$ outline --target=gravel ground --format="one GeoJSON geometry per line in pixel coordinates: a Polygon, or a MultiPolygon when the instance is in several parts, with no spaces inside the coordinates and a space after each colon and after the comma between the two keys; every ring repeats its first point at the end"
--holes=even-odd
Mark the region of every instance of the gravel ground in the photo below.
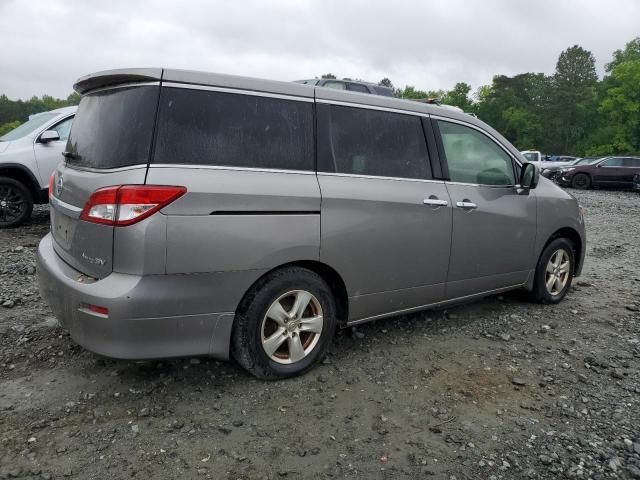
{"type": "Polygon", "coordinates": [[[575,193],[587,211],[589,243],[584,273],[561,305],[545,306],[528,303],[518,294],[493,297],[465,306],[379,321],[339,333],[326,362],[302,378],[267,383],[254,379],[234,364],[201,359],[138,363],[102,359],[76,346],[59,326],[37,294],[34,254],[38,240],[48,231],[47,208],[39,208],[29,226],[0,233],[0,478],[154,478],[276,479],[321,478],[402,479],[640,478],[640,240],[639,193],[591,191],[575,193]]]}

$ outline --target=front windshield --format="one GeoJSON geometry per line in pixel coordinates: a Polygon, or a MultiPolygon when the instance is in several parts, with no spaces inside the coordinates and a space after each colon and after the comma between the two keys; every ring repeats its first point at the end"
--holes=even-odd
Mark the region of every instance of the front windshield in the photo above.
{"type": "Polygon", "coordinates": [[[44,113],[36,116],[1,137],[0,136],[0,141],[12,141],[23,137],[37,129],[57,116],[59,114],[53,113],[44,113]]]}
{"type": "Polygon", "coordinates": [[[530,162],[537,162],[538,158],[536,153],[524,153],[523,155],[529,163],[530,162]]]}

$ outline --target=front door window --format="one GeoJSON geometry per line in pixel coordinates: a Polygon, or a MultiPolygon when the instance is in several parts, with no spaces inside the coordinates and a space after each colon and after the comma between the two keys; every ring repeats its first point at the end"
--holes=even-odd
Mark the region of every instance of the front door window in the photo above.
{"type": "Polygon", "coordinates": [[[472,128],[450,122],[438,121],[438,124],[449,169],[450,180],[456,182],[492,186],[510,186],[516,184],[513,164],[510,156],[492,140],[485,135],[472,128]]]}

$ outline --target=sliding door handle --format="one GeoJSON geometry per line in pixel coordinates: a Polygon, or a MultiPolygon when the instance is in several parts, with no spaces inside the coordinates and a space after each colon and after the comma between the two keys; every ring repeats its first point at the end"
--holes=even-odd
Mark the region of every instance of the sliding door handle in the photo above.
{"type": "Polygon", "coordinates": [[[437,206],[445,206],[449,205],[447,200],[442,200],[435,198],[428,198],[423,200],[424,205],[437,206]]]}
{"type": "Polygon", "coordinates": [[[458,202],[456,204],[457,207],[465,209],[476,209],[477,207],[478,206],[474,203],[467,200],[462,201],[458,202]]]}

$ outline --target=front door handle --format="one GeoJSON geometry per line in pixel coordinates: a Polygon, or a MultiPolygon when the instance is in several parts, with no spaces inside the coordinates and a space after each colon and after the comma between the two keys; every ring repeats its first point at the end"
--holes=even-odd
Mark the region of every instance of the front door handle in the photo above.
{"type": "Polygon", "coordinates": [[[478,205],[466,199],[464,200],[456,203],[456,206],[460,208],[469,209],[476,209],[478,205]]]}
{"type": "Polygon", "coordinates": [[[431,198],[424,199],[423,202],[425,205],[436,206],[447,206],[449,201],[445,200],[441,200],[434,197],[435,198],[429,197],[431,198]]]}

